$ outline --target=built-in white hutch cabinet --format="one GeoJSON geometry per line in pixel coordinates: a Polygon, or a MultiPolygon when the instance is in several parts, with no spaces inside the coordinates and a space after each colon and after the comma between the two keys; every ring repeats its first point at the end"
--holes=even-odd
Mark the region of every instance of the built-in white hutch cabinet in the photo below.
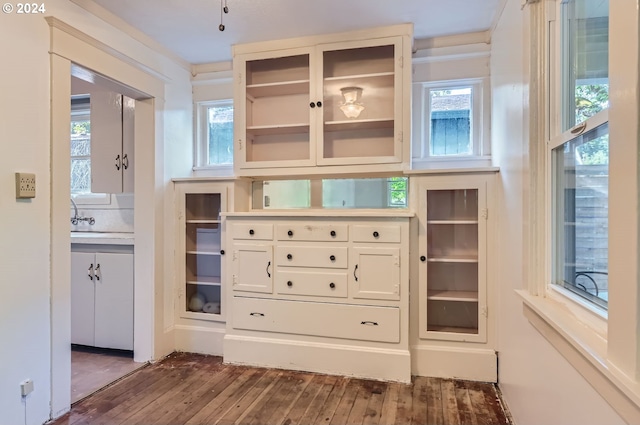
{"type": "Polygon", "coordinates": [[[489,238],[491,197],[494,172],[422,176],[418,178],[418,221],[417,250],[412,259],[417,264],[418,290],[412,303],[417,320],[417,334],[420,341],[416,347],[417,363],[423,354],[422,374],[434,376],[456,376],[468,379],[495,380],[497,371],[496,364],[496,355],[489,336],[493,313],[489,305],[491,291],[489,266],[491,242],[489,238]]]}
{"type": "Polygon", "coordinates": [[[313,174],[332,172],[363,172],[403,170],[408,162],[410,138],[411,24],[405,24],[368,31],[239,45],[234,46],[235,110],[234,120],[235,144],[235,171],[237,175],[313,174]]]}
{"type": "Polygon", "coordinates": [[[227,278],[232,284],[228,295],[230,310],[224,344],[224,357],[226,362],[312,371],[409,382],[411,375],[408,327],[409,315],[409,220],[412,214],[405,211],[359,213],[355,211],[337,212],[307,210],[303,212],[253,212],[225,214],[227,258],[232,275],[227,278]]]}

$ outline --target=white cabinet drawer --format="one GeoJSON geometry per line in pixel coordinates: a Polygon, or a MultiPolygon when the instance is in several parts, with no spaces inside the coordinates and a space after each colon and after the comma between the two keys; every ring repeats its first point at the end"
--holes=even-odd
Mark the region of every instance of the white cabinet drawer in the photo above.
{"type": "Polygon", "coordinates": [[[392,243],[400,243],[401,239],[401,229],[399,225],[353,225],[351,228],[352,241],[357,242],[369,242],[392,243]]]}
{"type": "Polygon", "coordinates": [[[315,272],[286,270],[276,272],[276,291],[280,294],[332,297],[341,297],[346,298],[348,293],[347,286],[348,279],[346,273],[315,272]]]}
{"type": "Polygon", "coordinates": [[[276,246],[276,265],[286,267],[307,267],[330,268],[347,268],[348,262],[348,248],[336,246],[300,246],[293,245],[289,246],[276,246]]]}
{"type": "Polygon", "coordinates": [[[322,223],[316,224],[317,223],[297,224],[278,224],[276,227],[276,236],[278,240],[307,241],[339,241],[344,242],[348,240],[348,225],[322,223]]]}
{"type": "Polygon", "coordinates": [[[400,342],[400,320],[399,307],[383,307],[277,300],[239,297],[234,297],[232,312],[232,326],[236,329],[285,333],[357,340],[396,343],[400,342]]]}
{"type": "Polygon", "coordinates": [[[233,223],[232,228],[232,236],[234,239],[251,240],[273,240],[273,224],[257,223],[233,223]]]}

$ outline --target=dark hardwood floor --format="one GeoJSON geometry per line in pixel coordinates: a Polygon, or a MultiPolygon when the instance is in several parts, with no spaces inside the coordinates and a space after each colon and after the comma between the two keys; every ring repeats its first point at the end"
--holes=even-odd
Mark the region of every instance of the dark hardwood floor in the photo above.
{"type": "Polygon", "coordinates": [[[220,357],[180,353],[174,353],[162,361],[142,369],[74,405],[71,412],[53,422],[54,425],[69,425],[162,424],[166,425],[189,424],[281,424],[285,425],[302,424],[364,424],[509,424],[495,387],[489,384],[433,378],[415,377],[411,385],[318,374],[228,365],[224,365],[220,357]]]}

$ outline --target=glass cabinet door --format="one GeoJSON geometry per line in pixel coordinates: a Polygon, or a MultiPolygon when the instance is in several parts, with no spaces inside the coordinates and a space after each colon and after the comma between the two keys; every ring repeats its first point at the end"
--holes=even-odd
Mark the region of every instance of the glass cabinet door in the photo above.
{"type": "Polygon", "coordinates": [[[310,92],[311,66],[310,49],[289,49],[276,55],[272,52],[250,55],[245,59],[241,66],[244,71],[244,96],[240,96],[241,103],[236,110],[235,120],[239,124],[236,128],[240,152],[245,151],[241,158],[241,168],[310,165],[315,162],[314,153],[311,148],[312,115],[315,111],[316,103],[312,101],[310,92]]]}
{"type": "Polygon", "coordinates": [[[401,87],[401,73],[399,67],[401,52],[401,38],[390,38],[389,39],[327,45],[320,46],[322,66],[322,126],[317,145],[319,164],[371,163],[390,162],[399,162],[401,158],[399,127],[401,112],[398,91],[401,87]]]}
{"type": "Polygon", "coordinates": [[[190,318],[189,313],[217,316],[218,318],[222,315],[224,310],[221,281],[221,222],[220,218],[221,204],[221,195],[217,193],[185,193],[185,200],[185,285],[184,310],[190,318]]]}
{"type": "Polygon", "coordinates": [[[422,211],[424,227],[421,243],[420,264],[420,336],[424,338],[484,342],[486,338],[486,197],[484,185],[453,186],[453,189],[440,185],[433,188],[428,188],[423,195],[426,210],[422,211]]]}

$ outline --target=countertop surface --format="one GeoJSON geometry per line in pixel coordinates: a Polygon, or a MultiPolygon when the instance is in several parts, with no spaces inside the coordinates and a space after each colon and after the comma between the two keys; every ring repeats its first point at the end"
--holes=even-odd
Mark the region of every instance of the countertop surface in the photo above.
{"type": "Polygon", "coordinates": [[[71,232],[71,244],[97,244],[106,245],[104,244],[113,245],[134,245],[134,233],[101,232],[71,232]]]}

